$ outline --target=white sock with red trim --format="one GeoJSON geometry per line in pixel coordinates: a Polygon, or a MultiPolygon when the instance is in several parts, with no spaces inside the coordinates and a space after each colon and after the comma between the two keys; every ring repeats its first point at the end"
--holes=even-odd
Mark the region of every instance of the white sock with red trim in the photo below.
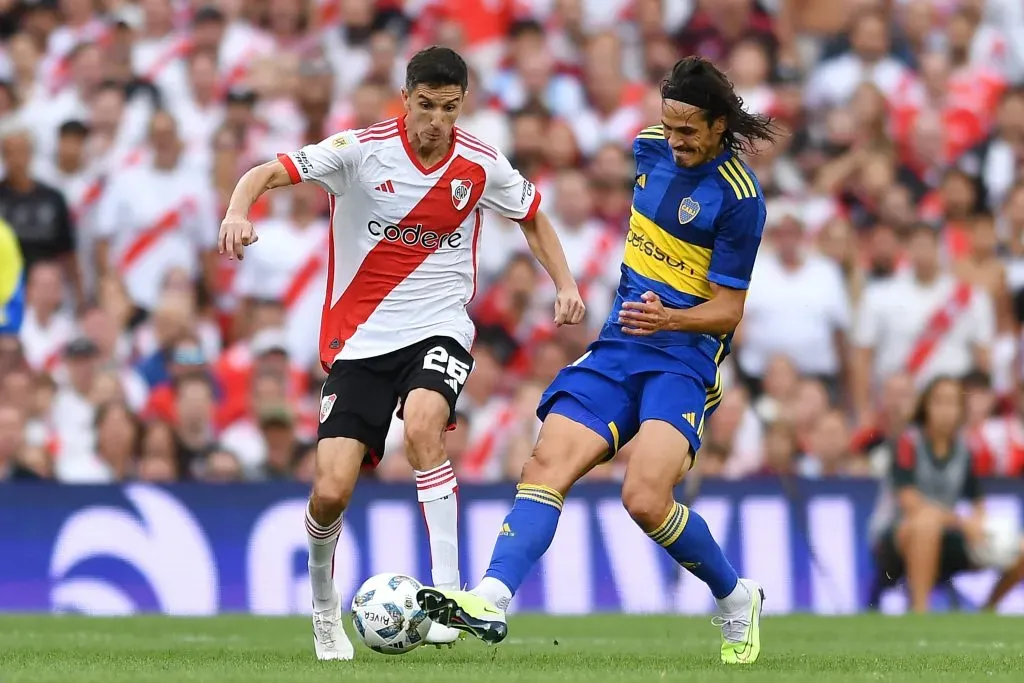
{"type": "Polygon", "coordinates": [[[308,546],[308,567],[312,590],[314,610],[319,611],[330,607],[334,597],[335,588],[333,578],[334,556],[343,523],[343,515],[326,527],[322,526],[314,520],[307,504],[305,516],[308,546]]]}
{"type": "Polygon", "coordinates": [[[460,585],[458,539],[458,502],[457,498],[458,484],[449,460],[441,465],[428,471],[416,471],[417,494],[426,524],[431,557],[433,583],[435,587],[442,588],[458,589],[460,585]]]}

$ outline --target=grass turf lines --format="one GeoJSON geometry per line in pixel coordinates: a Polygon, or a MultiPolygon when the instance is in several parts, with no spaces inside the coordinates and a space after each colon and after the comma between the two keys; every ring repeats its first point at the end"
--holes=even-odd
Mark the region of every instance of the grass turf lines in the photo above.
{"type": "Polygon", "coordinates": [[[423,647],[404,656],[382,656],[357,643],[354,662],[316,662],[308,619],[233,616],[198,619],[151,617],[97,619],[73,616],[0,616],[0,683],[314,683],[318,681],[401,681],[407,683],[464,681],[495,682],[577,681],[589,683],[674,680],[783,682],[852,681],[1021,681],[1024,656],[1024,619],[974,614],[949,614],[925,617],[858,616],[854,617],[763,617],[761,659],[752,666],[730,667],[718,662],[719,634],[707,619],[654,616],[603,616],[564,618],[512,615],[509,639],[497,648],[464,639],[452,650],[423,647]]]}

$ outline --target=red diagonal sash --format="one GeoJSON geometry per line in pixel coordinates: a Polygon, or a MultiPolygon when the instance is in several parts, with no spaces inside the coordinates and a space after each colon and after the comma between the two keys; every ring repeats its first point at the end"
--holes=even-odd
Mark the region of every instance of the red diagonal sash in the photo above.
{"type": "Polygon", "coordinates": [[[284,306],[288,311],[295,305],[310,284],[326,264],[326,254],[329,247],[329,234],[323,244],[314,249],[300,267],[296,270],[281,297],[284,306]]]}
{"type": "Polygon", "coordinates": [[[179,227],[184,214],[192,205],[192,200],[187,200],[182,206],[170,210],[163,214],[152,224],[138,235],[121,256],[119,262],[119,269],[123,273],[133,265],[163,237],[179,227]]]}
{"type": "Polygon", "coordinates": [[[969,284],[961,282],[956,287],[950,299],[934,313],[928,321],[924,329],[915,342],[906,364],[907,371],[912,375],[916,375],[930,358],[934,352],[936,347],[970,303],[971,297],[971,288],[969,284]]]}

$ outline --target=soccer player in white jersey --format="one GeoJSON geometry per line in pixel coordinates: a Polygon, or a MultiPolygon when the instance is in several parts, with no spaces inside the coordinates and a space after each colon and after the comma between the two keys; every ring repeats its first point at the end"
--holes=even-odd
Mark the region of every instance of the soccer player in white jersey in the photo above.
{"type": "MultiPolygon", "coordinates": [[[[246,215],[257,198],[266,190],[310,180],[329,192],[332,212],[328,280],[319,341],[320,359],[329,374],[322,391],[315,479],[306,517],[313,602],[314,645],[318,659],[351,659],[354,651],[341,625],[341,603],[332,578],[333,558],[342,520],[362,464],[379,462],[394,409],[404,420],[405,451],[416,474],[417,493],[427,527],[435,586],[459,587],[456,479],[443,447],[443,432],[454,427],[454,405],[475,362],[469,352],[476,332],[465,308],[475,293],[477,254],[482,208],[490,209],[520,224],[530,248],[556,284],[555,324],[577,324],[586,311],[550,221],[539,211],[540,193],[496,149],[456,127],[468,84],[467,65],[455,51],[433,46],[416,54],[408,64],[403,97],[406,115],[359,130],[348,130],[248,171],[236,186],[220,231],[220,251],[241,259],[245,248],[259,239],[246,215]]],[[[458,632],[434,623],[426,641],[435,644],[453,643],[458,632]]]]}

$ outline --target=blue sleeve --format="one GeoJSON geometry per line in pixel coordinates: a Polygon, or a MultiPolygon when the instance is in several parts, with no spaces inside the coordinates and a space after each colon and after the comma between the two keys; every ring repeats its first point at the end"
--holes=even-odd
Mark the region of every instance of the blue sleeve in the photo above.
{"type": "Polygon", "coordinates": [[[745,289],[749,287],[751,275],[764,227],[766,215],[764,201],[759,197],[738,200],[722,211],[717,220],[716,232],[708,275],[708,280],[713,283],[735,289],[745,289]]]}
{"type": "Polygon", "coordinates": [[[4,302],[0,302],[0,334],[17,334],[20,330],[24,316],[25,306],[25,288],[24,279],[22,278],[17,287],[9,299],[4,302]]]}

